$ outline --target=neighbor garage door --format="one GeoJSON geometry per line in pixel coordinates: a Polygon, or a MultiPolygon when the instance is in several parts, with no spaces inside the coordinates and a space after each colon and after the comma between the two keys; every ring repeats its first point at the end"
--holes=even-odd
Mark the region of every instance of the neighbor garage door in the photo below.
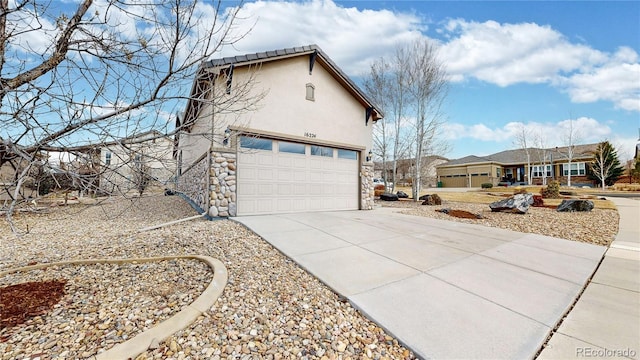
{"type": "Polygon", "coordinates": [[[359,170],[358,151],[254,137],[241,137],[238,157],[237,178],[237,215],[246,215],[335,210],[355,210],[359,208],[359,170]]]}

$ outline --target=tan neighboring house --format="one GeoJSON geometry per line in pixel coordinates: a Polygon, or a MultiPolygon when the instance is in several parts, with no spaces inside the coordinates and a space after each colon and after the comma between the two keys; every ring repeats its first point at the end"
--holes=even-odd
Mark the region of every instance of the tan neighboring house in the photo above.
{"type": "Polygon", "coordinates": [[[587,165],[594,160],[593,152],[598,144],[573,145],[573,154],[570,167],[568,161],[568,147],[542,148],[528,148],[531,168],[531,180],[529,180],[526,151],[522,149],[508,150],[481,157],[472,155],[458,159],[452,160],[445,164],[437,166],[437,175],[444,187],[479,187],[484,183],[490,183],[494,186],[512,184],[527,184],[542,185],[551,180],[557,180],[566,185],[568,180],[569,170],[571,174],[571,182],[573,186],[591,186],[595,183],[587,177],[587,165]]]}
{"type": "Polygon", "coordinates": [[[227,216],[315,211],[371,209],[373,205],[373,165],[370,161],[373,123],[382,117],[381,113],[347,75],[316,44],[211,60],[202,64],[191,91],[190,100],[178,125],[184,129],[177,135],[178,191],[211,216],[227,216]]]}
{"type": "Polygon", "coordinates": [[[138,185],[143,180],[148,181],[148,186],[156,185],[173,187],[171,183],[175,180],[176,164],[173,154],[174,146],[173,139],[163,136],[160,132],[152,130],[117,140],[103,143],[69,148],[67,153],[50,154],[50,161],[53,169],[51,173],[55,176],[62,177],[67,172],[73,180],[73,188],[85,194],[94,193],[122,194],[133,190],[137,191],[138,185]]]}
{"type": "MultiPolygon", "coordinates": [[[[450,160],[441,156],[434,155],[430,156],[422,157],[422,185],[429,187],[437,187],[437,166],[447,163],[450,160]]],[[[396,168],[396,185],[405,186],[410,186],[412,182],[412,176],[415,159],[401,159],[397,161],[396,168]]],[[[382,162],[375,162],[375,178],[384,178],[383,173],[386,173],[386,177],[387,181],[392,181],[393,177],[393,165],[391,161],[388,161],[386,165],[386,169],[384,169],[382,162]]]]}
{"type": "Polygon", "coordinates": [[[100,163],[102,168],[100,178],[100,190],[112,193],[116,191],[126,192],[132,190],[136,190],[139,183],[145,176],[151,185],[168,186],[172,187],[176,171],[176,161],[174,157],[174,140],[164,136],[159,132],[153,130],[125,138],[119,141],[108,142],[100,145],[100,163]]]}

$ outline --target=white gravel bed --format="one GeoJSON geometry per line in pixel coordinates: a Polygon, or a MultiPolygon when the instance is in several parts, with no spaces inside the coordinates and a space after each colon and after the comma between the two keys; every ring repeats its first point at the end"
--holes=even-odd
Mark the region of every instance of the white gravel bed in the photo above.
{"type": "MultiPolygon", "coordinates": [[[[321,359],[393,359],[414,358],[413,354],[316,279],[259,237],[239,224],[228,220],[216,221],[194,220],[143,233],[136,232],[140,228],[195,215],[195,211],[177,196],[160,196],[144,197],[136,201],[111,200],[97,207],[74,206],[56,209],[46,214],[16,214],[16,224],[23,229],[29,228],[29,233],[19,237],[14,236],[5,222],[0,223],[0,269],[4,270],[29,264],[77,259],[104,258],[126,258],[177,255],[207,255],[219,259],[227,268],[230,280],[215,305],[191,325],[143,354],[138,358],[171,359],[278,359],[284,358],[321,359]]],[[[51,313],[11,329],[11,337],[33,344],[31,350],[22,344],[23,351],[19,356],[8,355],[2,358],[80,358],[112,345],[104,343],[111,339],[115,343],[133,335],[120,330],[128,324],[141,330],[147,320],[159,321],[195,298],[210,280],[210,275],[194,260],[132,266],[122,265],[68,267],[46,270],[54,276],[74,279],[67,283],[67,294],[51,313]],[[97,289],[92,301],[106,296],[105,304],[82,304],[82,299],[93,287],[97,289]],[[76,341],[80,334],[75,327],[85,325],[96,341],[76,341]],[[40,342],[50,346],[49,335],[56,333],[65,340],[41,351],[40,342]],[[140,322],[127,319],[132,312],[139,311],[140,322]],[[169,307],[170,299],[177,303],[169,307]]],[[[32,281],[42,274],[31,271],[0,278],[0,285],[32,281]]],[[[8,342],[0,342],[0,353],[7,353],[8,342]]]]}
{"type": "Polygon", "coordinates": [[[402,213],[406,214],[494,227],[502,228],[525,233],[534,233],[571,240],[607,246],[614,240],[618,230],[619,216],[617,211],[604,209],[594,209],[590,212],[558,212],[554,209],[538,207],[530,207],[526,214],[517,214],[505,212],[492,212],[488,204],[468,203],[445,201],[440,205],[435,206],[421,205],[421,202],[405,201],[388,202],[376,200],[376,204],[387,207],[393,207],[406,209],[402,213]],[[472,213],[482,215],[483,219],[468,219],[454,217],[434,210],[443,208],[468,211],[472,213]]]}
{"type": "Polygon", "coordinates": [[[86,358],[108,349],[154,326],[173,315],[192,302],[207,287],[213,276],[209,266],[198,260],[178,259],[136,264],[99,264],[54,266],[39,270],[32,270],[27,273],[16,273],[0,278],[0,286],[16,284],[24,281],[66,280],[65,292],[67,296],[55,306],[51,313],[35,317],[20,326],[0,329],[0,359],[19,359],[27,357],[54,358],[86,358]]]}

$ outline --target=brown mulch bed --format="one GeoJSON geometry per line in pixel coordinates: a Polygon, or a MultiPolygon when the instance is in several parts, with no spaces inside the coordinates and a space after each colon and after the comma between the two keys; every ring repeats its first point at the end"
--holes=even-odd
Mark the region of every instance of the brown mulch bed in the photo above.
{"type": "Polygon", "coordinates": [[[459,210],[451,209],[447,214],[451,216],[459,218],[474,219],[478,219],[477,215],[467,211],[463,210],[459,210]]]}
{"type": "Polygon", "coordinates": [[[4,287],[0,287],[0,329],[11,327],[21,324],[33,317],[47,313],[52,307],[60,301],[65,294],[65,290],[66,280],[51,280],[47,281],[29,282],[4,287]]]}

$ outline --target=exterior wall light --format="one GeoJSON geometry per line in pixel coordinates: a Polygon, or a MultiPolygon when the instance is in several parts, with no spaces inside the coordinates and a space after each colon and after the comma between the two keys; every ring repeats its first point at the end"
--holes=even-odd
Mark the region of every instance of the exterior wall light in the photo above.
{"type": "Polygon", "coordinates": [[[224,145],[228,145],[230,136],[231,134],[231,130],[227,127],[224,132],[223,146],[224,145]]]}
{"type": "Polygon", "coordinates": [[[366,157],[366,162],[371,162],[372,158],[372,153],[371,149],[368,153],[368,155],[366,157]]]}

